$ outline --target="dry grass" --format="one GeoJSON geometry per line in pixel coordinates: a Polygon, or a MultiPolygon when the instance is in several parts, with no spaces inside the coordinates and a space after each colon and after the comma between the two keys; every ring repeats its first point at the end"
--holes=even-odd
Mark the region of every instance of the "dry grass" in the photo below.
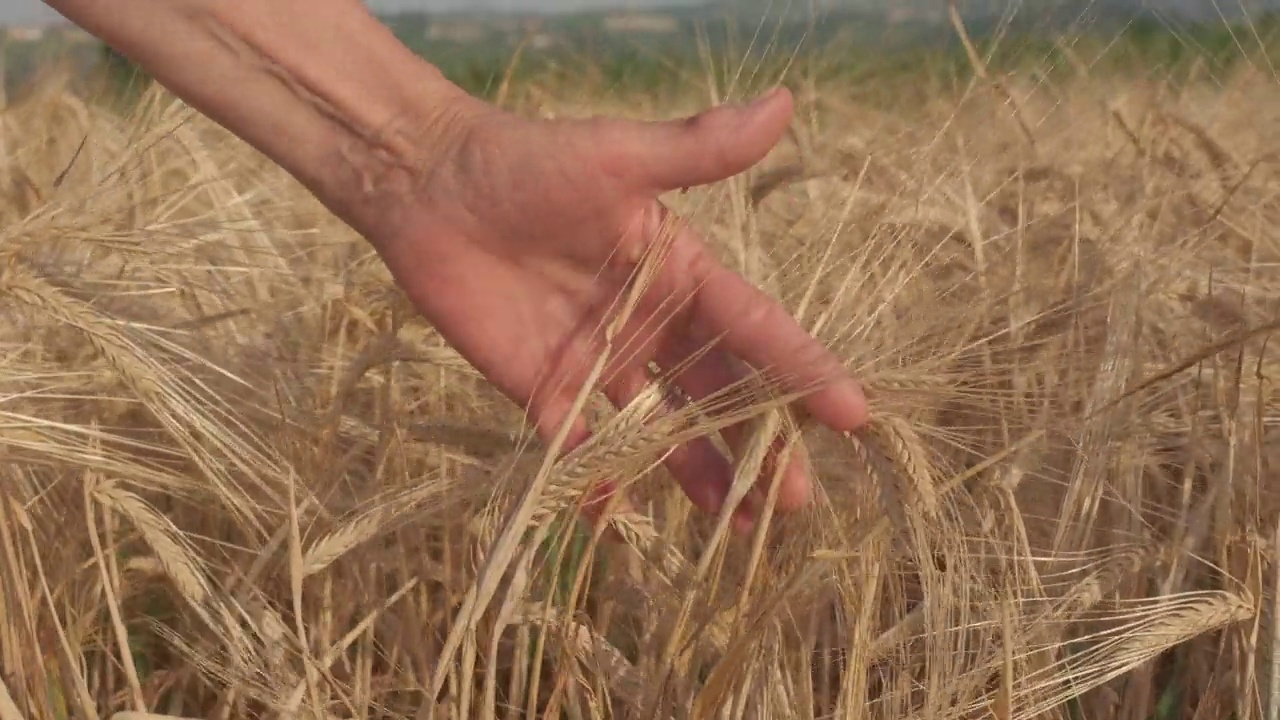
{"type": "MultiPolygon", "coordinates": [[[[598,438],[562,458],[530,441],[520,416],[413,314],[369,248],[255,154],[158,92],[123,119],[50,84],[3,113],[5,202],[0,229],[0,720],[82,717],[514,717],[1255,718],[1280,712],[1273,632],[1280,495],[1268,479],[1276,470],[1277,364],[1267,339],[1280,322],[1280,181],[1269,155],[1279,140],[1280,84],[1245,70],[1218,86],[1082,79],[1022,96],[1011,82],[895,112],[876,112],[832,88],[810,88],[790,140],[756,173],[669,201],[690,210],[730,263],[787,302],[870,386],[876,421],[856,438],[798,426],[763,389],[659,416],[657,394],[618,414],[590,398],[598,438]],[[672,444],[736,420],[751,422],[757,439],[737,462],[745,485],[777,432],[806,443],[821,482],[815,504],[799,515],[774,516],[752,537],[732,538],[725,519],[695,514],[658,464],[672,444]],[[634,507],[614,517],[612,545],[572,521],[578,502],[602,478],[622,479],[634,507]]],[[[706,98],[691,92],[686,108],[556,101],[546,89],[506,88],[523,112],[686,111],[706,98]]]]}

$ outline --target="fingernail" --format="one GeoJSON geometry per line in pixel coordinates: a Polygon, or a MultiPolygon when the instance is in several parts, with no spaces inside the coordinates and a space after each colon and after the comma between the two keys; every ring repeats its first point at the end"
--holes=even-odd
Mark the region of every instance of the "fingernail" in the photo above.
{"type": "Polygon", "coordinates": [[[851,430],[856,429],[866,424],[869,419],[869,412],[867,392],[863,384],[851,377],[843,377],[837,386],[838,391],[844,396],[851,419],[850,424],[851,430]]]}
{"type": "Polygon", "coordinates": [[[755,494],[749,493],[742,500],[733,513],[731,522],[735,531],[742,533],[750,532],[754,527],[760,515],[760,504],[755,494]]]}
{"type": "Polygon", "coordinates": [[[794,463],[792,471],[808,492],[814,481],[814,469],[810,458],[807,452],[802,448],[798,448],[798,452],[794,453],[791,462],[794,463]]]}
{"type": "Polygon", "coordinates": [[[780,85],[767,91],[753,100],[747,108],[751,110],[756,110],[766,105],[771,101],[778,96],[782,89],[780,85]]]}

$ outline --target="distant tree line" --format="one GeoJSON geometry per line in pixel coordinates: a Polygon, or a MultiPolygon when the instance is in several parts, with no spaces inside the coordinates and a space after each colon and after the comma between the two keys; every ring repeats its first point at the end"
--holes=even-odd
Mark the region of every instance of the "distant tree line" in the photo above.
{"type": "Polygon", "coordinates": [[[104,44],[100,52],[100,70],[111,86],[127,96],[134,96],[147,86],[151,81],[151,77],[136,63],[113,48],[104,44]]]}
{"type": "MultiPolygon", "coordinates": [[[[533,76],[551,83],[559,72],[576,82],[588,81],[597,89],[662,91],[683,76],[699,82],[711,72],[723,86],[744,66],[768,78],[771,65],[780,71],[785,66],[816,79],[878,80],[924,73],[963,82],[973,71],[951,26],[902,24],[893,28],[867,21],[847,25],[829,21],[819,32],[798,22],[773,28],[737,28],[729,24],[682,19],[689,32],[645,38],[604,38],[589,17],[570,17],[552,28],[558,40],[557,47],[525,53],[513,64],[514,46],[509,42],[426,42],[427,20],[418,14],[388,17],[388,25],[406,45],[438,66],[451,80],[476,96],[489,97],[510,74],[516,82],[533,76]]],[[[1173,27],[1153,17],[1102,17],[1074,25],[1064,20],[1034,15],[1002,29],[988,22],[975,22],[966,30],[982,46],[999,34],[1000,42],[987,60],[991,71],[1049,67],[1051,72],[1070,72],[1070,64],[1061,52],[1068,43],[1084,56],[1094,50],[1104,58],[1094,69],[1161,68],[1172,71],[1196,61],[1219,70],[1246,59],[1241,50],[1270,54],[1280,48],[1280,14],[1272,13],[1254,19],[1249,27],[1226,25],[1219,21],[1173,27]]],[[[134,96],[152,79],[128,58],[104,45],[100,59],[104,74],[117,89],[134,96]]]]}

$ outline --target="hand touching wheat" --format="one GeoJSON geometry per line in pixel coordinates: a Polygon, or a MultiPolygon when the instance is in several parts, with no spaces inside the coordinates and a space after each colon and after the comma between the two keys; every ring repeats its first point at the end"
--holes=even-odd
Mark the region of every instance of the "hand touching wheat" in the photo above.
{"type": "MultiPolygon", "coordinates": [[[[604,314],[623,292],[637,260],[656,238],[668,214],[657,198],[661,192],[718,181],[743,171],[762,158],[784,133],[792,113],[789,94],[778,90],[749,107],[719,107],[690,120],[660,123],[616,121],[533,121],[498,112],[480,113],[447,163],[440,165],[392,231],[375,240],[384,259],[413,301],[451,343],[509,397],[527,407],[540,435],[549,439],[559,430],[599,352],[604,314]]],[[[697,401],[741,379],[741,363],[790,378],[793,390],[831,380],[803,403],[818,421],[846,431],[864,422],[865,406],[858,385],[844,376],[842,366],[773,300],[716,261],[691,228],[680,228],[652,284],[614,345],[628,348],[606,367],[604,392],[618,408],[626,405],[646,386],[650,360],[669,373],[719,337],[717,349],[700,357],[675,378],[681,392],[697,401]]],[[[698,508],[717,510],[729,487],[732,467],[708,440],[695,441],[671,456],[666,465],[698,508]]],[[[782,481],[778,506],[790,510],[804,504],[810,490],[803,459],[797,459],[782,481]]],[[[586,439],[589,430],[578,420],[567,440],[571,446],[586,439]]]]}
{"type": "MultiPolygon", "coordinates": [[[[472,99],[405,47],[357,0],[266,0],[248,4],[198,0],[135,0],[124,4],[84,0],[48,0],[57,10],[126,54],[162,84],[280,164],[373,244],[422,314],[508,397],[528,410],[539,433],[548,439],[557,433],[599,350],[594,332],[668,215],[657,199],[665,191],[716,182],[752,167],[781,138],[791,118],[791,97],[781,90],[750,107],[718,107],[689,120],[659,123],[527,120],[472,99]]],[[[716,337],[722,343],[674,378],[685,395],[700,399],[738,380],[742,363],[791,379],[793,389],[822,386],[803,400],[809,415],[839,430],[850,431],[866,421],[865,398],[837,361],[772,300],[715,260],[694,232],[682,228],[619,343],[642,339],[641,348],[606,370],[606,395],[623,406],[644,386],[650,359],[670,371],[716,337]]],[[[705,439],[671,454],[666,465],[698,508],[718,510],[730,483],[730,465],[705,439]]],[[[783,510],[803,505],[811,489],[803,458],[794,460],[782,481],[778,503],[783,510]]],[[[567,440],[571,446],[587,438],[587,428],[578,421],[567,440]]]]}

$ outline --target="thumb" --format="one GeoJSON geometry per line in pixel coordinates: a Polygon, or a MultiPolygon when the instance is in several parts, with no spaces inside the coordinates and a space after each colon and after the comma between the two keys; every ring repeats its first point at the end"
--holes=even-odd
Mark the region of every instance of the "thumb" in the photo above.
{"type": "Polygon", "coordinates": [[[671,121],[644,123],[637,128],[633,124],[627,144],[636,170],[642,183],[660,192],[714,183],[744,172],[760,161],[781,140],[790,124],[793,110],[793,102],[789,91],[779,86],[748,105],[722,105],[685,119],[671,121]]]}

